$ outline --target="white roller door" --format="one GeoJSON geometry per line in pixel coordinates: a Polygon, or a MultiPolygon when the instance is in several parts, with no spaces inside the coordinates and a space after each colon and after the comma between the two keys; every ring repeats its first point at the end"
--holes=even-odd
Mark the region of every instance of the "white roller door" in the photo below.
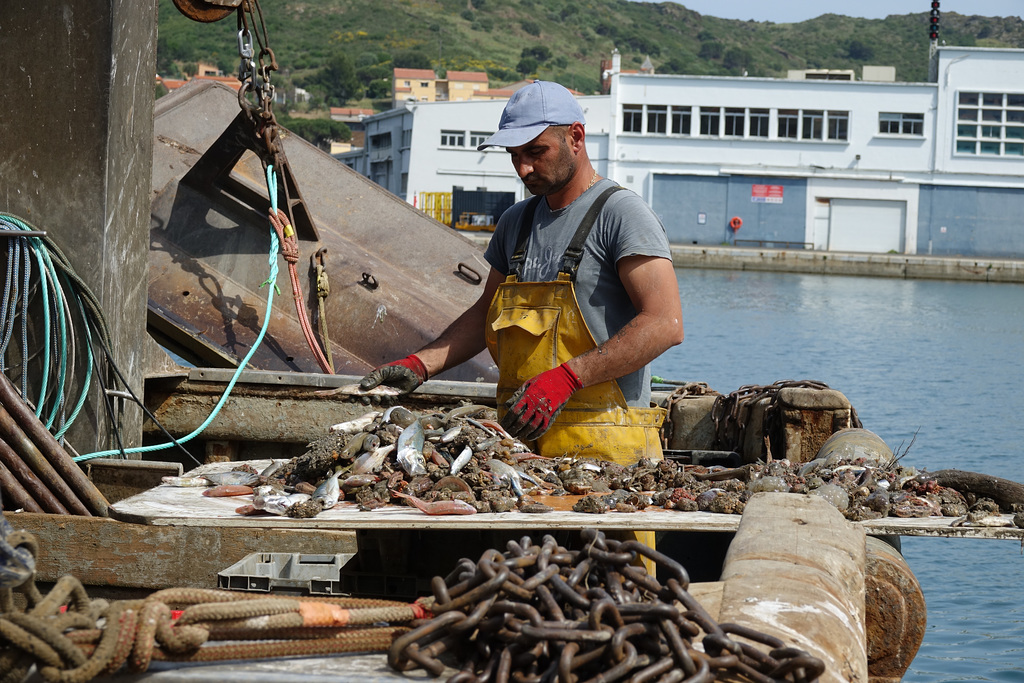
{"type": "Polygon", "coordinates": [[[883,253],[889,252],[904,253],[905,237],[906,201],[867,200],[853,199],[831,199],[828,249],[834,251],[849,251],[883,253]]]}

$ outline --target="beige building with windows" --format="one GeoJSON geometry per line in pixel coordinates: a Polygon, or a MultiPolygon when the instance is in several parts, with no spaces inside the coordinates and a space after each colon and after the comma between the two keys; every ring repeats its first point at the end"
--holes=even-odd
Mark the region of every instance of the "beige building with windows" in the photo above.
{"type": "Polygon", "coordinates": [[[508,99],[515,90],[503,89],[493,90],[489,88],[489,81],[486,72],[448,71],[445,78],[439,78],[432,70],[424,69],[394,68],[393,73],[393,108],[400,108],[409,103],[508,99]]]}

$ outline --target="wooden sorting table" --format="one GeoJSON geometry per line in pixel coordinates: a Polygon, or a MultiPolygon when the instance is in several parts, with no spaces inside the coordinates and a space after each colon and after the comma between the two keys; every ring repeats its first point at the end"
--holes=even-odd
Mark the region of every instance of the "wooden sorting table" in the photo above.
{"type": "MultiPolygon", "coordinates": [[[[111,505],[111,516],[123,522],[165,526],[203,526],[345,530],[437,529],[549,530],[594,528],[610,530],[736,532],[742,515],[674,511],[654,507],[633,513],[610,512],[603,514],[580,513],[560,510],[541,514],[526,514],[518,511],[464,515],[430,516],[405,505],[390,505],[371,511],[359,510],[356,504],[343,501],[313,518],[297,519],[270,514],[242,515],[236,512],[237,508],[250,502],[250,497],[205,497],[202,487],[180,487],[162,485],[111,505]]],[[[1024,540],[1024,530],[1013,526],[1010,515],[1001,515],[1000,519],[1008,526],[952,526],[953,517],[911,518],[888,517],[859,523],[868,535],[891,535],[1024,540]]],[[[237,466],[237,462],[206,464],[189,472],[185,476],[227,471],[237,466]]],[[[258,470],[269,465],[270,461],[247,461],[258,470]]]]}

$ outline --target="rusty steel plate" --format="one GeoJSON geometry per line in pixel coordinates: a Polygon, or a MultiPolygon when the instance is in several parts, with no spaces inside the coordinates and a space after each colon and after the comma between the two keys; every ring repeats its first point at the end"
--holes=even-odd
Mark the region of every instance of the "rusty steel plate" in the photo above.
{"type": "MultiPolygon", "coordinates": [[[[155,110],[149,265],[149,331],[160,343],[198,366],[233,368],[252,347],[265,317],[269,290],[263,286],[269,275],[270,225],[266,214],[269,202],[263,166],[256,154],[241,142],[234,148],[216,150],[240,112],[236,92],[214,81],[194,81],[157,101],[155,110]]],[[[405,202],[298,137],[283,130],[282,143],[294,181],[301,188],[302,210],[312,225],[298,228],[297,276],[302,292],[300,303],[319,337],[318,303],[312,257],[325,248],[330,291],[325,303],[330,345],[337,374],[361,375],[378,365],[406,356],[435,338],[480,296],[484,284],[463,275],[469,268],[486,278],[489,269],[481,247],[405,202]]],[[[321,372],[300,326],[286,262],[279,256],[277,284],[267,335],[249,363],[253,369],[283,372],[321,372]]],[[[440,379],[496,382],[497,371],[487,352],[441,375],[440,379]]]]}

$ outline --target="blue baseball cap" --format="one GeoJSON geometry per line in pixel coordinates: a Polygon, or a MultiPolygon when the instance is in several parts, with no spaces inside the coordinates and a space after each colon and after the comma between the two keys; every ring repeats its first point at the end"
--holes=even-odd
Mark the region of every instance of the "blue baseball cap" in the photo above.
{"type": "Polygon", "coordinates": [[[516,147],[526,144],[540,135],[548,126],[567,125],[577,122],[585,124],[583,109],[569,90],[556,83],[536,80],[515,92],[506,104],[501,117],[498,130],[477,147],[479,152],[491,146],[516,147]]]}

